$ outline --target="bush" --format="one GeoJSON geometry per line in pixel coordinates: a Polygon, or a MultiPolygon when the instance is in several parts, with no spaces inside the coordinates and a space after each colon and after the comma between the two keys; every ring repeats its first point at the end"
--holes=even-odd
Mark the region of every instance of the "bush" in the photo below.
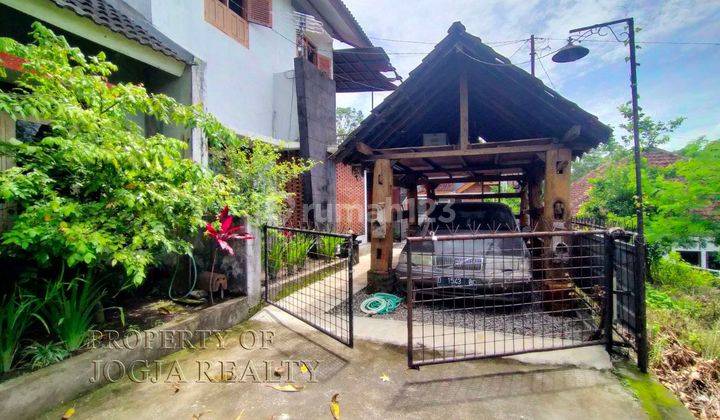
{"type": "Polygon", "coordinates": [[[34,319],[44,323],[37,313],[41,303],[36,297],[18,290],[13,294],[4,296],[0,301],[0,372],[8,372],[11,368],[22,336],[34,319]]]}
{"type": "Polygon", "coordinates": [[[294,269],[301,268],[306,262],[309,252],[312,247],[314,242],[311,236],[304,234],[295,234],[290,240],[288,244],[288,250],[287,257],[289,266],[294,269]]]}
{"type": "Polygon", "coordinates": [[[197,106],[185,106],[166,96],[148,93],[142,85],[108,82],[118,68],[106,59],[104,53],[88,57],[41,24],[33,23],[33,44],[25,45],[0,37],[0,52],[20,56],[24,61],[13,90],[0,92],[0,110],[17,120],[36,119],[52,122],[36,140],[0,142],[0,153],[13,159],[18,166],[0,172],[0,200],[18,209],[9,229],[2,233],[0,253],[11,258],[27,258],[46,268],[65,264],[85,273],[117,266],[123,268],[128,279],[137,286],[144,281],[147,269],[168,253],[187,254],[192,250],[191,240],[205,223],[204,218],[228,204],[234,215],[266,220],[276,214],[285,197],[284,184],[307,168],[304,161],[279,163],[279,152],[275,146],[239,137],[197,106]],[[211,148],[215,173],[184,157],[186,142],[159,134],[148,137],[130,116],[153,118],[161,123],[188,129],[197,128],[202,130],[211,148]]]}
{"type": "Polygon", "coordinates": [[[330,236],[326,235],[321,235],[319,240],[317,244],[317,250],[319,254],[325,257],[330,258],[334,257],[338,251],[338,247],[346,240],[341,237],[330,236]]]}
{"type": "Polygon", "coordinates": [[[28,363],[32,369],[39,369],[61,361],[68,357],[71,353],[60,343],[55,343],[41,344],[36,342],[24,348],[23,355],[30,359],[28,363]]]}
{"type": "Polygon", "coordinates": [[[107,291],[96,283],[76,278],[67,283],[61,280],[47,285],[43,311],[53,333],[57,335],[68,351],[74,351],[80,349],[85,343],[89,331],[93,326],[94,317],[99,308],[102,299],[107,291]]]}
{"type": "Polygon", "coordinates": [[[720,290],[716,286],[718,281],[716,277],[681,260],[677,253],[672,253],[652,263],[651,272],[653,284],[648,285],[646,296],[648,307],[648,324],[652,363],[658,363],[664,348],[676,340],[698,352],[707,358],[720,358],[720,290]]]}
{"type": "Polygon", "coordinates": [[[677,252],[671,252],[667,257],[659,259],[652,264],[651,269],[651,278],[653,282],[659,285],[672,287],[681,289],[685,291],[692,291],[698,288],[711,287],[716,287],[720,286],[720,279],[709,272],[697,268],[683,261],[677,252]]]}

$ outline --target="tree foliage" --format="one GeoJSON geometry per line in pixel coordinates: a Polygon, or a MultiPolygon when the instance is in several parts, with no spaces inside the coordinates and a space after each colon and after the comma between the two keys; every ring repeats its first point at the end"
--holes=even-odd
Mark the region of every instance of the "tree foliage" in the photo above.
{"type": "Polygon", "coordinates": [[[17,166],[0,173],[0,199],[17,210],[10,228],[2,233],[2,254],[34,259],[41,267],[60,263],[88,270],[119,266],[136,285],[142,282],[147,269],[167,253],[189,253],[192,247],[191,240],[205,223],[203,218],[228,204],[234,215],[265,220],[275,214],[284,198],[284,183],[307,168],[306,162],[278,163],[279,152],[267,144],[239,137],[197,106],[185,106],[166,96],[149,93],[144,86],[126,83],[109,84],[108,79],[118,68],[102,54],[87,56],[39,23],[34,23],[32,32],[33,42],[25,46],[7,38],[0,39],[0,51],[22,57],[24,68],[15,81],[16,88],[6,92],[0,91],[0,112],[7,112],[13,119],[47,121],[50,128],[39,138],[28,143],[13,139],[0,143],[0,153],[12,158],[17,166]],[[163,123],[202,130],[212,151],[214,172],[183,157],[187,145],[181,140],[158,134],[146,137],[143,129],[132,120],[132,116],[154,118],[163,123]]]}
{"type": "MultiPolygon", "coordinates": [[[[586,153],[574,162],[572,168],[572,179],[577,180],[594,170],[604,163],[610,161],[618,161],[629,156],[634,145],[633,136],[633,127],[632,108],[629,102],[619,106],[618,109],[624,121],[618,126],[623,130],[618,141],[614,135],[606,142],[586,153]]],[[[658,147],[669,142],[671,134],[683,124],[685,117],[678,117],[668,121],[657,121],[648,116],[640,106],[638,110],[639,122],[638,126],[641,151],[658,147]]]]}
{"type": "MultiPolygon", "coordinates": [[[[720,140],[709,141],[703,137],[690,143],[681,153],[685,158],[665,168],[648,166],[646,160],[643,164],[642,175],[646,224],[647,240],[667,247],[674,243],[684,243],[701,238],[710,238],[720,244],[720,150],[720,140]]],[[[589,194],[589,198],[580,208],[581,215],[608,218],[617,222],[629,221],[635,217],[635,188],[634,167],[631,160],[627,159],[614,165],[611,169],[604,171],[602,176],[591,180],[592,187],[589,194]]]]}
{"type": "Polygon", "coordinates": [[[336,125],[338,142],[344,141],[351,132],[361,123],[364,118],[362,111],[351,107],[339,107],[336,111],[336,125]]]}

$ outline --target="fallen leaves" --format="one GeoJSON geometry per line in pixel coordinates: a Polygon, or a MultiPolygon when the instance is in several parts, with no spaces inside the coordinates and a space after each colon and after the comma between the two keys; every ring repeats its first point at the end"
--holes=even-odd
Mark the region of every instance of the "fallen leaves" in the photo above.
{"type": "Polygon", "coordinates": [[[340,408],[337,398],[338,400],[339,393],[338,395],[337,393],[332,396],[330,404],[330,411],[332,415],[335,420],[340,420],[340,408]]]}
{"type": "Polygon", "coordinates": [[[229,371],[225,371],[217,374],[210,378],[210,382],[217,383],[223,382],[227,382],[231,381],[234,377],[233,373],[229,371]]]}
{"type": "Polygon", "coordinates": [[[688,409],[699,418],[704,419],[720,418],[720,361],[712,359],[703,359],[699,353],[680,343],[675,337],[671,337],[671,342],[662,353],[661,361],[654,369],[659,381],[677,395],[688,409]]]}
{"type": "Polygon", "coordinates": [[[390,382],[390,378],[387,373],[382,373],[382,375],[380,377],[381,381],[384,382],[390,382]]]}
{"type": "Polygon", "coordinates": [[[304,385],[300,384],[292,384],[288,383],[290,384],[282,384],[268,385],[268,388],[269,387],[276,390],[284,392],[297,392],[301,391],[304,387],[304,385]]]}
{"type": "Polygon", "coordinates": [[[75,413],[76,412],[75,408],[70,408],[66,410],[61,419],[62,420],[67,420],[71,418],[75,413]]]}

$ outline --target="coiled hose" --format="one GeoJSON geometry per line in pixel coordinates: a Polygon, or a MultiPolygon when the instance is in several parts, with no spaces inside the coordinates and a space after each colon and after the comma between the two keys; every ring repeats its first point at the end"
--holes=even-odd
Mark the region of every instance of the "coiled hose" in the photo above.
{"type": "Polygon", "coordinates": [[[361,311],[367,314],[372,315],[378,314],[381,315],[390,313],[395,311],[402,301],[402,298],[392,294],[386,293],[376,293],[363,301],[360,307],[361,311]]]}

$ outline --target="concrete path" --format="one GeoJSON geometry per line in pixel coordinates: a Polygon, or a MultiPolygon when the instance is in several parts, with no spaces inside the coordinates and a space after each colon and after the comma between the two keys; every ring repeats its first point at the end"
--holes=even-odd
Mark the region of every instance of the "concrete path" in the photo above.
{"type": "MultiPolygon", "coordinates": [[[[126,378],[47,413],[44,418],[57,420],[70,406],[76,409],[75,419],[284,419],[331,419],[329,408],[332,396],[337,393],[343,419],[482,419],[486,418],[587,419],[646,418],[645,413],[631,394],[607,368],[611,365],[601,347],[529,354],[510,359],[504,358],[430,366],[413,371],[406,367],[405,322],[355,317],[355,348],[348,348],[276,308],[266,307],[251,319],[224,334],[222,342],[209,340],[206,347],[178,352],[160,361],[160,368],[136,369],[136,382],[126,378]],[[262,331],[269,340],[261,347],[262,331]]],[[[364,287],[367,257],[356,268],[356,290],[364,287]]]]}
{"type": "Polygon", "coordinates": [[[353,350],[320,333],[293,330],[267,311],[261,317],[270,321],[250,320],[224,335],[225,349],[220,349],[211,341],[206,349],[193,351],[185,350],[165,359],[157,383],[146,381],[138,383],[125,379],[47,413],[44,418],[56,420],[70,407],[77,409],[73,419],[194,419],[268,419],[272,418],[311,419],[330,418],[329,404],[332,396],[338,393],[343,419],[397,419],[404,418],[441,419],[499,418],[584,419],[645,418],[644,413],[635,400],[610,371],[566,366],[531,365],[512,360],[498,359],[423,367],[419,371],[406,368],[404,348],[357,339],[353,350]],[[265,361],[270,379],[288,383],[285,372],[281,381],[271,373],[285,360],[304,361],[312,370],[303,373],[297,364],[292,365],[293,383],[300,384],[298,392],[283,392],[267,382],[265,361]],[[245,337],[245,347],[250,347],[248,337],[267,329],[275,333],[272,342],[263,349],[259,344],[247,350],[240,343],[240,338],[245,337]],[[234,362],[237,367],[232,378],[220,376],[220,361],[234,362]],[[253,364],[258,383],[248,371],[248,363],[253,364]],[[205,376],[198,374],[207,361],[210,365],[205,376]]]}

